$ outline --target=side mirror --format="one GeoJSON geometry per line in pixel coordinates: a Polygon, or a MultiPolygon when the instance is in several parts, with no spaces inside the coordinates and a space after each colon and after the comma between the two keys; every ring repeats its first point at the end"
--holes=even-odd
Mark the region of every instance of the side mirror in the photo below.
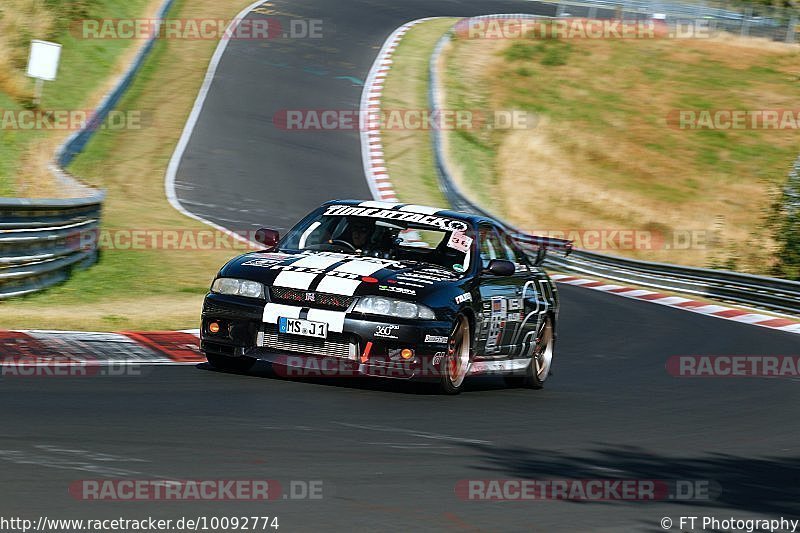
{"type": "Polygon", "coordinates": [[[512,276],[516,271],[515,264],[508,260],[496,259],[492,259],[484,271],[497,276],[512,276]]]}
{"type": "Polygon", "coordinates": [[[255,234],[255,240],[260,243],[264,245],[266,249],[270,250],[276,247],[280,239],[279,232],[273,229],[261,228],[255,234]]]}

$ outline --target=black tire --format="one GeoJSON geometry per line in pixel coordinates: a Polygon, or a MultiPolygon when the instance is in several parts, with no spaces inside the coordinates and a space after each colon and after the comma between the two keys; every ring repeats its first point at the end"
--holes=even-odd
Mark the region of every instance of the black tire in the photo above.
{"type": "Polygon", "coordinates": [[[528,388],[537,389],[543,388],[545,381],[550,374],[553,355],[555,337],[552,317],[548,315],[545,318],[537,334],[535,347],[532,357],[531,363],[528,367],[527,374],[523,380],[523,385],[528,388]]]}
{"type": "Polygon", "coordinates": [[[459,394],[462,390],[472,355],[472,335],[469,321],[464,315],[460,315],[456,320],[451,334],[449,338],[447,354],[442,360],[440,368],[440,391],[445,394],[452,395],[459,394]]]}
{"type": "Polygon", "coordinates": [[[206,354],[206,357],[209,363],[216,369],[238,372],[245,372],[251,368],[255,364],[255,360],[248,357],[242,357],[236,358],[215,354],[206,354]]]}

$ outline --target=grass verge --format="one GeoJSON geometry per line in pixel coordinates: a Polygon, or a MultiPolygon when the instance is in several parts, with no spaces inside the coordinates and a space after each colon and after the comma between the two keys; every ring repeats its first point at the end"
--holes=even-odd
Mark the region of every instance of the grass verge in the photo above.
{"type": "MultiPolygon", "coordinates": [[[[800,148],[796,129],[682,129],[675,119],[679,111],[792,109],[798,95],[800,46],[723,35],[712,39],[679,40],[661,39],[640,40],[522,39],[512,41],[456,40],[444,55],[447,107],[528,111],[537,120],[531,128],[447,132],[451,157],[469,191],[517,226],[541,233],[589,236],[584,230],[648,232],[653,241],[647,246],[601,245],[600,252],[680,264],[724,268],[763,274],[771,272],[775,258],[774,229],[768,225],[772,202],[800,148]]],[[[577,242],[578,247],[591,248],[588,242],[577,242]]]]}
{"type": "MultiPolygon", "coordinates": [[[[141,129],[101,130],[69,170],[91,184],[107,189],[103,223],[104,230],[124,229],[205,231],[209,228],[180,214],[169,205],[164,194],[164,178],[167,165],[195,99],[217,41],[206,40],[162,40],[157,43],[138,77],[118,107],[121,111],[138,110],[147,118],[141,129]]],[[[179,329],[197,326],[203,296],[216,270],[228,259],[239,252],[235,250],[213,250],[125,249],[105,249],[99,263],[88,270],[75,273],[67,282],[43,293],[1,303],[0,328],[43,328],[89,330],[156,329],[179,329]]],[[[222,6],[214,0],[178,0],[169,17],[184,18],[232,18],[247,2],[222,6]]]]}
{"type": "Polygon", "coordinates": [[[141,17],[154,13],[161,0],[79,0],[68,2],[43,2],[39,0],[4,0],[0,10],[0,113],[4,114],[0,130],[0,196],[43,197],[57,197],[61,195],[46,168],[55,149],[71,132],[58,129],[37,128],[29,129],[20,126],[15,118],[18,111],[32,107],[33,80],[24,76],[31,39],[51,40],[62,44],[62,49],[57,79],[46,83],[38,109],[59,111],[91,109],[105,91],[109,81],[121,73],[126,58],[141,42],[124,39],[83,39],[78,30],[78,22],[83,19],[121,19],[141,17]]]}
{"type": "MultiPolygon", "coordinates": [[[[382,105],[383,110],[428,110],[429,63],[432,50],[438,40],[458,19],[453,18],[429,21],[412,27],[406,34],[392,56],[393,64],[384,86],[382,105]]],[[[396,193],[400,201],[425,205],[440,206],[448,205],[439,188],[430,136],[427,130],[385,129],[381,131],[384,150],[384,159],[396,193]]]]}
{"type": "MultiPolygon", "coordinates": [[[[640,245],[605,241],[597,251],[636,258],[769,274],[776,258],[771,220],[774,198],[800,148],[795,130],[688,130],[673,126],[675,110],[745,110],[794,109],[800,75],[800,47],[723,35],[710,40],[457,40],[444,51],[441,64],[447,109],[521,111],[535,118],[531,127],[518,129],[484,128],[445,131],[445,146],[462,187],[485,207],[528,231],[578,238],[577,246],[592,249],[587,230],[635,232],[644,237],[640,245]]],[[[434,21],[415,26],[399,44],[386,84],[384,107],[427,107],[427,63],[436,41],[452,21],[434,21]]],[[[425,200],[437,192],[428,131],[386,132],[384,149],[394,185],[403,201],[425,200]]]]}

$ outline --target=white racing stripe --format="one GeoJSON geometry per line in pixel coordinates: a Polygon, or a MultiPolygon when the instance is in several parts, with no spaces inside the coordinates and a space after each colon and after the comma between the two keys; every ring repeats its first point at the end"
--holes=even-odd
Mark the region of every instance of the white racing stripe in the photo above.
{"type": "Polygon", "coordinates": [[[319,274],[305,272],[281,271],[274,281],[273,286],[292,288],[303,290],[307,290],[319,274]]]}
{"type": "Polygon", "coordinates": [[[334,276],[326,276],[318,285],[316,290],[319,292],[326,293],[349,296],[352,296],[361,284],[361,280],[346,279],[334,276]]]}
{"type": "Polygon", "coordinates": [[[301,307],[280,304],[272,303],[267,303],[265,306],[262,319],[263,322],[273,324],[277,323],[279,317],[298,318],[303,308],[301,307]]]}
{"type": "Polygon", "coordinates": [[[362,276],[369,276],[380,270],[391,263],[387,262],[387,263],[376,261],[353,260],[333,269],[334,272],[340,272],[354,274],[362,276]]]}
{"type": "Polygon", "coordinates": [[[341,261],[347,257],[345,256],[309,255],[291,264],[292,267],[301,267],[325,269],[341,261]]]}
{"type": "Polygon", "coordinates": [[[306,318],[311,321],[327,323],[329,331],[341,333],[343,330],[344,321],[346,313],[341,311],[335,311],[315,309],[310,309],[306,318]]]}
{"type": "MultiPolygon", "coordinates": [[[[352,296],[362,283],[361,279],[348,279],[335,276],[325,276],[318,285],[316,290],[321,292],[341,295],[352,296]]],[[[369,276],[387,266],[390,262],[360,260],[356,259],[334,268],[331,272],[336,272],[352,274],[360,276],[369,276]]]]}

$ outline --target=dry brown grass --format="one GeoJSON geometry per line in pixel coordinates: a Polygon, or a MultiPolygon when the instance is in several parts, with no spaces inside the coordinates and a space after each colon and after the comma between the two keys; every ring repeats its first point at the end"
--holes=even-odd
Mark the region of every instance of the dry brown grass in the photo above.
{"type": "Polygon", "coordinates": [[[800,47],[723,35],[714,39],[683,41],[626,41],[572,40],[567,64],[548,68],[537,61],[507,61],[502,52],[512,44],[493,41],[458,41],[447,56],[449,77],[447,81],[449,102],[484,102],[492,109],[540,109],[540,120],[534,129],[487,134],[481,149],[464,149],[465,143],[453,143],[453,160],[468,160],[473,167],[485,168],[482,175],[462,164],[460,172],[472,176],[466,180],[473,191],[491,188],[488,202],[520,227],[539,230],[622,229],[649,230],[668,235],[685,231],[702,231],[711,242],[684,250],[603,250],[612,253],[668,262],[706,266],[732,266],[744,271],[765,272],[772,262],[771,229],[764,224],[775,190],[783,180],[800,147],[796,131],[727,131],[723,140],[710,135],[667,127],[666,116],[673,109],[796,109],[800,76],[800,47]],[[490,151],[484,166],[472,165],[490,151]],[[528,72],[519,75],[517,69],[524,65],[528,72]]]}
{"type": "Polygon", "coordinates": [[[124,302],[112,299],[98,302],[76,302],[72,305],[37,306],[21,305],[17,302],[7,302],[0,304],[13,310],[13,316],[3,317],[2,328],[112,331],[131,329],[141,330],[182,329],[192,329],[197,327],[202,307],[202,299],[190,294],[177,294],[169,298],[161,296],[144,296],[124,302]],[[164,316],[169,317],[169,321],[165,322],[164,316]]]}
{"type": "Polygon", "coordinates": [[[24,75],[29,43],[30,39],[45,39],[49,37],[55,25],[54,15],[45,5],[44,0],[4,0],[0,7],[0,90],[17,100],[31,97],[31,85],[24,75]]]}
{"type": "Polygon", "coordinates": [[[46,138],[33,141],[20,158],[19,174],[16,175],[17,188],[16,192],[19,197],[28,198],[48,198],[69,197],[72,191],[65,189],[57,184],[49,168],[53,161],[53,155],[59,143],[59,138],[46,138]]]}

